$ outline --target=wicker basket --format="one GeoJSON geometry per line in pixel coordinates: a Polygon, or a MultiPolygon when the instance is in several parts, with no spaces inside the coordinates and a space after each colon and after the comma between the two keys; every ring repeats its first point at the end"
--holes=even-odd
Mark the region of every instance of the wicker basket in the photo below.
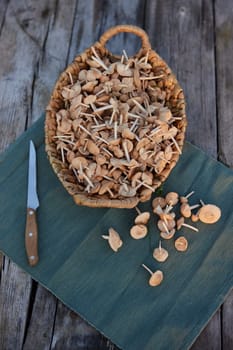
{"type": "MultiPolygon", "coordinates": [[[[100,37],[99,41],[94,44],[92,48],[88,48],[81,54],[77,56],[74,60],[60,76],[55,86],[48,106],[46,110],[45,133],[45,142],[47,155],[52,166],[59,179],[70,195],[72,195],[77,204],[96,207],[132,208],[136,206],[138,202],[150,199],[152,192],[164,182],[177,162],[181,152],[176,152],[177,149],[182,150],[183,146],[186,127],[185,102],[182,90],[171,70],[156,52],[152,50],[147,34],[141,29],[137,27],[129,25],[119,25],[108,30],[100,37]],[[93,55],[93,49],[102,58],[108,58],[112,62],[119,60],[119,57],[112,55],[105,47],[106,42],[113,36],[121,32],[127,32],[135,34],[141,38],[142,44],[142,48],[133,58],[147,57],[147,61],[152,67],[153,75],[161,77],[156,80],[157,86],[166,93],[165,105],[169,108],[175,120],[173,123],[178,131],[174,138],[173,147],[174,152],[164,168],[160,173],[153,173],[153,180],[151,185],[139,190],[136,194],[128,197],[120,196],[111,196],[108,192],[103,194],[96,193],[94,194],[90,193],[80,185],[76,175],[67,162],[62,159],[61,154],[58,150],[56,137],[57,133],[57,121],[56,116],[59,110],[67,108],[67,104],[64,100],[62,93],[63,88],[70,85],[71,81],[78,82],[79,72],[84,69],[88,69],[90,60],[93,55]]],[[[145,168],[139,166],[139,170],[143,172],[145,168]]],[[[114,92],[110,92],[111,96],[114,96],[114,92]]],[[[89,138],[93,140],[90,132],[89,138]]]]}

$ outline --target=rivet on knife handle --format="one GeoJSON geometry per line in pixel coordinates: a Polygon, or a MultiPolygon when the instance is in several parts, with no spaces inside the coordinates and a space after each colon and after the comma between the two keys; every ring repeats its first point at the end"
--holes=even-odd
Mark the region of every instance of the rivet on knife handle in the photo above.
{"type": "Polygon", "coordinates": [[[30,208],[27,208],[26,228],[25,235],[25,245],[29,264],[32,266],[36,265],[39,259],[38,254],[38,233],[36,217],[36,211],[30,208]]]}

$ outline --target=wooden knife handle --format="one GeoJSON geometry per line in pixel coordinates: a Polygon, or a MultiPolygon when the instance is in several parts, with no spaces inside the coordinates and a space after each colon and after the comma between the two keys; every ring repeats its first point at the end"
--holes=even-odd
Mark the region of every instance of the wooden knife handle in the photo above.
{"type": "Polygon", "coordinates": [[[38,254],[38,232],[37,225],[36,212],[34,209],[28,208],[27,209],[26,227],[25,234],[25,246],[28,259],[30,266],[35,266],[38,262],[39,259],[38,254]]]}

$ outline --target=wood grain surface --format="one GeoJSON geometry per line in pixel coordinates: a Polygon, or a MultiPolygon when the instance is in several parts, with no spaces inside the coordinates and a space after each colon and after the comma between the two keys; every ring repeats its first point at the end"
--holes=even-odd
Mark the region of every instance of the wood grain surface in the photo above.
{"type": "MultiPolygon", "coordinates": [[[[233,128],[232,121],[233,99],[233,72],[232,67],[233,45],[233,9],[231,0],[165,0],[88,0],[68,0],[64,1],[50,0],[0,0],[0,141],[1,152],[36,120],[40,117],[44,110],[57,77],[76,55],[95,42],[106,29],[117,24],[134,24],[142,27],[148,32],[152,46],[169,64],[177,76],[184,90],[187,103],[187,112],[189,123],[187,135],[188,140],[199,146],[212,157],[217,158],[229,166],[233,167],[233,128]]],[[[84,349],[93,350],[117,349],[113,344],[66,307],[46,290],[35,282],[6,257],[1,257],[0,310],[0,350],[32,349],[43,350],[51,349],[62,350],[84,349]]],[[[233,291],[223,305],[214,316],[193,345],[192,350],[233,350],[233,291]]],[[[132,54],[140,48],[140,40],[134,36],[122,34],[110,40],[108,47],[113,53],[121,52],[122,48],[129,48],[128,53],[132,54]]]]}

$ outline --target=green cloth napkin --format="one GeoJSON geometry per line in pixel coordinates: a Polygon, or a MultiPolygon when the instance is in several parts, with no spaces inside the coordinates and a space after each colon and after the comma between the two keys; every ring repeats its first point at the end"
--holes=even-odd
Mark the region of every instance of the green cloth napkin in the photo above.
{"type": "MultiPolygon", "coordinates": [[[[136,210],[118,209],[93,209],[76,205],[61,184],[52,170],[47,159],[44,147],[44,116],[32,128],[22,135],[0,158],[0,249],[16,263],[60,299],[121,348],[129,350],[174,349],[184,349],[190,346],[213,314],[223,301],[233,284],[233,172],[221,164],[211,159],[198,149],[187,142],[180,160],[164,186],[164,192],[176,191],[183,195],[194,189],[195,193],[189,201],[196,204],[200,198],[205,202],[218,205],[222,210],[221,220],[213,225],[206,225],[200,222],[195,224],[199,229],[198,233],[185,229],[177,233],[185,235],[190,243],[187,253],[180,253],[175,250],[173,240],[163,242],[163,246],[169,251],[169,259],[164,263],[157,263],[152,256],[153,249],[158,246],[159,238],[155,216],[149,222],[149,236],[141,240],[134,240],[128,235],[136,214],[136,210]],[[28,266],[24,247],[25,216],[26,210],[28,154],[30,138],[35,142],[38,159],[38,189],[40,204],[38,211],[39,241],[40,263],[35,267],[28,266]],[[115,228],[120,234],[124,243],[118,254],[113,252],[101,235],[107,233],[109,227],[115,228]],[[164,281],[159,287],[153,288],[148,285],[149,273],[140,266],[143,262],[153,270],[160,269],[164,272],[164,281]]],[[[141,210],[150,208],[150,202],[139,206],[141,210]]]]}

